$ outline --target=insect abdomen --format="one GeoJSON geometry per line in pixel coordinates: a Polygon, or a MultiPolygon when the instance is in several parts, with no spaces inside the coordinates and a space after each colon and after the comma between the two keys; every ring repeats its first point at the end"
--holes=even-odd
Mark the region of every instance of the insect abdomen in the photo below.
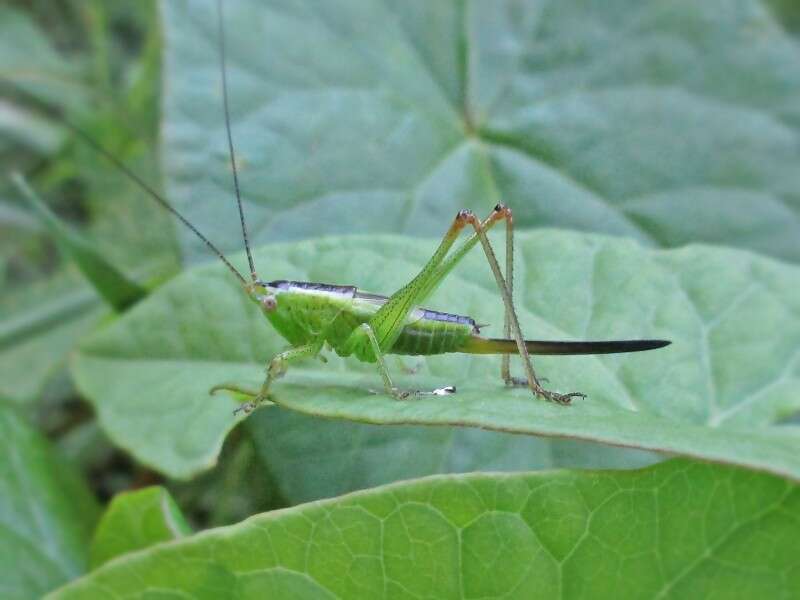
{"type": "Polygon", "coordinates": [[[405,326],[390,351],[397,354],[418,355],[429,355],[460,351],[467,341],[477,330],[474,320],[469,317],[424,309],[419,309],[421,314],[419,318],[405,326]]]}

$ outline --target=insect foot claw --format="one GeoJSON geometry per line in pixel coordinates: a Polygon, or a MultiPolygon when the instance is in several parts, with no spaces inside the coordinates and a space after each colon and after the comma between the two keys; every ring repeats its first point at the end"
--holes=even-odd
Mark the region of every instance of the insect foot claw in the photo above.
{"type": "Polygon", "coordinates": [[[566,405],[570,404],[573,398],[587,398],[586,394],[575,392],[564,394],[557,393],[553,392],[545,391],[543,395],[546,399],[559,404],[566,405]]]}
{"type": "Polygon", "coordinates": [[[233,411],[233,415],[237,417],[239,413],[246,415],[250,413],[257,408],[257,403],[253,401],[249,401],[242,404],[233,411]]]}
{"type": "Polygon", "coordinates": [[[411,395],[416,393],[409,390],[400,390],[395,388],[392,392],[392,396],[397,400],[407,400],[411,395]]]}
{"type": "Polygon", "coordinates": [[[275,405],[269,393],[265,395],[256,395],[253,400],[243,403],[232,412],[235,416],[241,413],[247,415],[262,405],[271,406],[275,405]]]}

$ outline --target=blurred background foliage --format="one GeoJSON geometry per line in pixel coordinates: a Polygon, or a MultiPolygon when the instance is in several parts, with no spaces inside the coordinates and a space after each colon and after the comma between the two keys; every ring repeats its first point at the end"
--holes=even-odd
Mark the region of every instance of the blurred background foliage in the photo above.
{"type": "MultiPolygon", "coordinates": [[[[62,113],[157,188],[162,180],[160,150],[162,27],[154,0],[10,0],[0,5],[0,291],[0,402],[27,416],[56,446],[58,452],[79,465],[95,495],[103,502],[119,491],[162,481],[161,475],[139,465],[107,441],[86,404],[77,396],[64,367],[77,339],[112,313],[58,248],[8,177],[19,172],[58,215],[74,226],[118,268],[144,286],[153,287],[181,269],[180,235],[170,217],[66,130],[52,114],[62,113]]],[[[170,489],[194,527],[201,528],[238,521],[254,513],[289,504],[274,485],[269,467],[260,457],[252,439],[279,438],[281,430],[312,446],[316,440],[302,440],[303,428],[293,431],[283,414],[268,423],[256,421],[248,428],[238,428],[226,440],[219,467],[187,483],[170,482],[170,489]]],[[[794,0],[770,0],[765,4],[790,35],[800,35],[800,4],[794,0]]],[[[353,438],[359,425],[334,423],[328,425],[340,431],[353,428],[353,438]]],[[[651,459],[644,454],[637,459],[640,465],[651,459]]],[[[462,436],[480,435],[469,429],[462,436]]]]}
{"type": "MultiPolygon", "coordinates": [[[[109,312],[68,256],[63,255],[9,178],[12,173],[21,173],[57,215],[72,225],[111,262],[130,277],[150,287],[179,271],[180,263],[172,218],[147,199],[133,184],[105,164],[88,146],[73,137],[53,115],[60,112],[157,188],[159,184],[159,143],[161,33],[155,1],[115,0],[65,1],[15,0],[0,7],[0,282],[0,399],[22,407],[67,456],[75,459],[90,479],[93,490],[102,501],[122,490],[159,481],[158,475],[134,465],[130,459],[107,442],[86,405],[77,396],[64,367],[75,341],[109,312]]],[[[173,490],[197,525],[204,526],[232,522],[279,502],[271,497],[263,469],[254,468],[254,451],[248,440],[236,435],[230,439],[223,459],[230,468],[217,470],[173,490]],[[255,483],[246,495],[233,490],[243,479],[255,483]]]]}

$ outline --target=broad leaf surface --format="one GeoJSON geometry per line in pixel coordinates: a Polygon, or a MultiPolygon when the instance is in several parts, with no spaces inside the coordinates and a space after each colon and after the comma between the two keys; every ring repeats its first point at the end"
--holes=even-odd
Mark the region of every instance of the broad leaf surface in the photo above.
{"type": "MultiPolygon", "coordinates": [[[[498,358],[455,354],[429,358],[416,376],[395,373],[400,386],[429,389],[452,383],[460,390],[456,395],[399,402],[369,392],[381,384],[374,366],[350,360],[310,361],[296,366],[275,387],[277,403],[300,412],[372,423],[470,425],[494,430],[569,437],[692,455],[800,477],[800,433],[795,425],[776,425],[800,409],[798,386],[800,331],[800,270],[740,251],[700,247],[668,251],[647,251],[633,242],[554,231],[542,231],[517,236],[517,305],[522,326],[529,338],[577,338],[600,339],[659,337],[674,341],[667,349],[633,355],[537,358],[535,364],[555,389],[585,391],[590,397],[567,408],[533,399],[526,389],[507,390],[498,379],[498,358]]],[[[224,382],[259,385],[266,360],[286,346],[227,271],[215,265],[184,273],[86,342],[75,364],[74,375],[112,439],[146,463],[173,476],[186,476],[213,463],[225,434],[239,421],[230,413],[237,403],[226,395],[208,396],[209,387],[224,382]]],[[[255,257],[269,277],[354,284],[369,291],[390,292],[411,278],[436,245],[389,237],[351,237],[264,247],[255,257]]],[[[474,316],[479,322],[493,324],[485,334],[501,333],[502,307],[486,262],[477,250],[466,259],[427,304],[431,307],[474,316]]]]}
{"type": "MultiPolygon", "coordinates": [[[[800,144],[800,43],[773,14],[790,20],[796,11],[781,8],[780,0],[683,0],[667,3],[619,1],[493,2],[334,0],[322,3],[240,1],[225,4],[228,33],[228,80],[234,137],[251,233],[259,243],[343,233],[406,233],[417,236],[438,235],[457,209],[467,207],[483,214],[500,199],[514,208],[520,227],[553,226],[631,236],[652,245],[672,247],[698,240],[747,248],[794,261],[800,260],[800,144]]],[[[165,38],[164,158],[169,196],[225,249],[241,248],[222,115],[216,14],[213,1],[162,3],[165,38]]],[[[187,232],[181,232],[189,254],[207,256],[205,249],[187,232]]]]}
{"type": "Polygon", "coordinates": [[[561,471],[511,475],[442,476],[383,487],[332,500],[259,515],[234,526],[212,530],[180,542],[161,545],[119,559],[49,596],[53,599],[98,597],[137,598],[157,593],[162,597],[311,598],[593,598],[792,598],[800,588],[800,555],[796,551],[800,490],[783,479],[731,468],[677,460],[639,471],[561,471]]]}
{"type": "Polygon", "coordinates": [[[272,476],[282,498],[290,505],[336,496],[401,480],[437,474],[483,471],[519,471],[574,467],[615,469],[643,467],[661,459],[657,453],[615,447],[575,440],[516,435],[467,427],[431,427],[402,425],[391,427],[326,419],[277,408],[254,413],[247,423],[261,463],[272,476]]]}
{"type": "Polygon", "coordinates": [[[77,472],[54,452],[47,441],[26,424],[8,404],[0,403],[0,596],[7,600],[20,600],[40,597],[46,592],[80,575],[87,570],[89,540],[98,512],[95,500],[77,472]]]}
{"type": "Polygon", "coordinates": [[[92,568],[95,568],[115,557],[165,541],[183,538],[192,532],[175,502],[164,487],[154,486],[134,491],[124,492],[114,497],[102,517],[95,531],[90,550],[92,568]]]}

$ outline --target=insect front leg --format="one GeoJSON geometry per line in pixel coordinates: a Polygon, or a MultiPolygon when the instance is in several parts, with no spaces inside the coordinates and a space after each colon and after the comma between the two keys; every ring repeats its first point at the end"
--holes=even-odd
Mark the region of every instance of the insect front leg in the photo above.
{"type": "Polygon", "coordinates": [[[322,343],[312,343],[287,350],[276,355],[269,362],[266,367],[267,374],[259,392],[254,399],[243,404],[233,412],[235,414],[242,412],[246,414],[257,408],[261,402],[268,400],[272,383],[276,380],[284,376],[288,368],[289,363],[304,358],[313,357],[320,351],[322,343]]]}
{"type": "Polygon", "coordinates": [[[322,337],[320,340],[313,343],[292,348],[274,356],[266,365],[266,377],[259,391],[255,392],[233,384],[223,384],[216,386],[211,389],[212,394],[220,390],[226,390],[252,397],[253,399],[244,403],[235,410],[234,415],[242,412],[246,414],[251,412],[262,403],[269,400],[271,386],[273,382],[283,376],[286,372],[290,363],[303,358],[314,357],[320,352],[323,344],[322,337]]]}

